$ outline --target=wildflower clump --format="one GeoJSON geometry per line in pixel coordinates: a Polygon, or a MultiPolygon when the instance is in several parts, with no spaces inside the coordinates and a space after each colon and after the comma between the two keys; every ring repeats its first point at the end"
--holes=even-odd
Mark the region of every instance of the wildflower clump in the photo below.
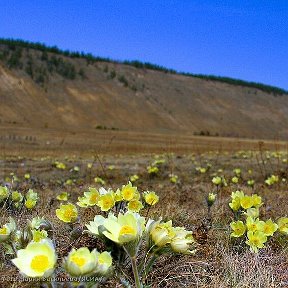
{"type": "Polygon", "coordinates": [[[170,174],[169,177],[170,182],[174,184],[178,183],[178,176],[174,174],[170,174]]]}
{"type": "Polygon", "coordinates": [[[115,202],[115,207],[111,209],[107,217],[100,215],[95,215],[94,220],[86,224],[87,231],[91,234],[101,239],[110,247],[114,247],[113,254],[118,253],[125,253],[131,261],[136,287],[141,287],[141,275],[147,274],[159,256],[166,253],[175,253],[190,254],[195,252],[195,243],[191,231],[187,231],[184,227],[173,227],[171,220],[166,222],[150,219],[148,221],[138,213],[144,208],[141,200],[143,199],[147,205],[152,206],[159,202],[159,197],[155,192],[146,191],[142,194],[130,182],[126,185],[123,185],[121,189],[117,189],[116,192],[110,191],[114,198],[115,202]],[[139,259],[139,266],[136,260],[139,255],[140,246],[145,246],[146,255],[143,259],[139,259]],[[116,209],[121,202],[121,210],[116,209]]]}
{"type": "Polygon", "coordinates": [[[108,190],[102,187],[98,190],[95,188],[89,188],[90,191],[84,192],[84,196],[78,197],[78,201],[76,204],[82,208],[86,208],[90,206],[98,206],[102,212],[106,212],[114,210],[118,211],[120,208],[132,212],[138,212],[145,207],[146,204],[152,206],[158,203],[159,199],[158,195],[154,192],[144,191],[146,192],[140,193],[137,188],[138,187],[133,186],[131,182],[128,183],[115,191],[109,188],[108,190]]]}
{"type": "Polygon", "coordinates": [[[12,186],[9,188],[5,186],[0,186],[0,205],[6,205],[6,208],[7,206],[9,210],[18,210],[24,206],[28,209],[31,209],[35,207],[39,199],[38,194],[31,189],[30,188],[26,194],[22,194],[22,193],[17,191],[17,190],[12,191],[12,186]]]}
{"type": "Polygon", "coordinates": [[[279,225],[274,222],[270,219],[264,221],[259,219],[259,209],[263,203],[262,199],[259,195],[255,194],[251,195],[245,195],[243,191],[235,191],[237,192],[232,192],[231,197],[232,201],[228,204],[233,211],[236,218],[240,216],[244,216],[244,221],[240,220],[234,221],[230,223],[231,233],[231,237],[238,238],[243,237],[247,238],[245,242],[250,248],[251,252],[257,253],[259,249],[264,248],[266,243],[274,234],[278,229],[279,225]]]}
{"type": "Polygon", "coordinates": [[[87,247],[83,247],[78,249],[72,249],[64,260],[63,266],[70,275],[74,277],[84,276],[99,275],[103,275],[107,274],[108,270],[112,265],[112,258],[109,252],[105,252],[99,253],[96,249],[92,249],[91,253],[87,247]]]}
{"type": "Polygon", "coordinates": [[[35,207],[37,203],[38,199],[38,194],[31,189],[28,189],[30,190],[26,193],[25,198],[25,202],[24,204],[27,209],[31,209],[35,207]]]}
{"type": "Polygon", "coordinates": [[[275,175],[272,175],[266,179],[265,182],[268,186],[270,186],[274,184],[279,182],[279,176],[275,175]]]}

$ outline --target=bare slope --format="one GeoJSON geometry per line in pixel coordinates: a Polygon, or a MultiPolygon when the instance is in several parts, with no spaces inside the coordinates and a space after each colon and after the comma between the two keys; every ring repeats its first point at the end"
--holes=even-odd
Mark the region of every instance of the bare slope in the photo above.
{"type": "MultiPolygon", "coordinates": [[[[207,133],[211,135],[249,137],[254,138],[288,138],[288,95],[276,95],[267,93],[255,88],[231,85],[224,83],[146,69],[138,69],[128,65],[104,62],[90,62],[86,59],[65,57],[48,53],[43,56],[43,52],[25,48],[21,50],[20,65],[9,66],[4,60],[0,60],[0,125],[5,126],[45,128],[77,128],[81,129],[105,127],[124,130],[134,130],[146,132],[182,132],[192,134],[207,133]]],[[[5,51],[6,47],[2,45],[0,50],[5,51]]]]}

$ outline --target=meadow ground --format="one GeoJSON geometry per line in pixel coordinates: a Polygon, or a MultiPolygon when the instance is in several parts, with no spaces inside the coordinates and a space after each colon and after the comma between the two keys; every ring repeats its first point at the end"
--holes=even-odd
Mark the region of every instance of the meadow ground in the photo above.
{"type": "MultiPolygon", "coordinates": [[[[168,136],[160,138],[120,132],[106,132],[106,140],[101,142],[101,130],[95,141],[88,141],[89,150],[84,144],[85,136],[73,142],[66,137],[61,143],[61,135],[57,135],[59,141],[51,149],[49,139],[36,140],[33,149],[26,143],[7,138],[2,144],[0,164],[0,184],[13,183],[13,188],[24,194],[31,188],[39,194],[39,201],[34,209],[29,210],[24,207],[17,209],[4,207],[1,211],[0,225],[5,224],[9,216],[15,217],[18,227],[24,227],[27,220],[37,216],[41,216],[53,223],[53,237],[59,259],[63,258],[73,247],[78,248],[83,247],[103,249],[102,243],[89,234],[81,234],[82,229],[98,214],[105,214],[96,206],[85,208],[78,207],[79,221],[73,225],[79,233],[71,233],[71,229],[56,217],[55,212],[61,203],[55,197],[64,191],[69,193],[69,202],[76,203],[79,196],[90,187],[100,188],[101,186],[115,190],[128,182],[131,176],[136,174],[140,177],[133,185],[138,187],[139,191],[154,191],[160,196],[160,201],[149,209],[144,208],[141,214],[149,218],[157,219],[161,216],[165,221],[172,220],[174,226],[183,226],[192,232],[198,247],[194,255],[171,254],[160,256],[145,279],[146,287],[288,287],[288,266],[287,235],[276,232],[258,253],[252,253],[244,238],[231,238],[230,224],[235,217],[229,206],[231,191],[242,190],[249,195],[256,193],[261,196],[264,204],[260,207],[260,218],[266,220],[270,218],[275,221],[281,217],[288,216],[288,179],[287,146],[283,143],[251,141],[245,140],[196,137],[180,137],[179,139],[168,136]],[[210,192],[217,193],[216,200],[209,215],[206,199],[210,192]],[[156,175],[149,174],[146,168],[156,160],[159,171],[156,175]],[[225,177],[227,186],[213,184],[212,179],[216,176],[225,177]],[[269,186],[265,180],[272,175],[278,175],[278,181],[269,186]],[[232,183],[231,179],[235,176],[235,168],[241,169],[241,174],[238,178],[238,183],[232,183]],[[55,160],[65,164],[65,169],[55,168],[55,160]],[[179,176],[175,184],[170,181],[170,174],[179,176]],[[95,183],[95,177],[101,178],[105,183],[95,183]],[[247,185],[247,180],[254,180],[255,184],[251,186],[247,185]],[[118,145],[113,144],[113,138],[118,145]],[[24,177],[28,172],[30,177],[24,177]]],[[[35,283],[8,281],[9,277],[18,275],[18,270],[10,261],[15,255],[6,255],[1,244],[1,254],[0,287],[41,287],[39,283],[35,283]]],[[[128,282],[133,283],[133,276],[130,265],[126,265],[122,271],[122,281],[114,275],[98,287],[125,287],[123,276],[128,282]]],[[[56,271],[60,276],[67,277],[61,268],[60,259],[56,271]]],[[[67,282],[52,287],[69,287],[67,282]]]]}

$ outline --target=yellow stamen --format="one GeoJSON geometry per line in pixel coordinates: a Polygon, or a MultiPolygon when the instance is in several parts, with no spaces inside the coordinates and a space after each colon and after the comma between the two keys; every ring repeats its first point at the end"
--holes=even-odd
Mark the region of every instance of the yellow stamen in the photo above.
{"type": "Polygon", "coordinates": [[[30,266],[33,270],[40,273],[46,271],[49,266],[49,261],[47,256],[45,255],[36,255],[32,260],[30,266]]]}
{"type": "Polygon", "coordinates": [[[0,229],[0,233],[1,235],[5,235],[8,234],[7,228],[5,227],[1,228],[0,229]]]}
{"type": "Polygon", "coordinates": [[[83,267],[81,266],[85,265],[86,261],[87,260],[83,257],[72,256],[71,259],[71,261],[78,265],[78,266],[83,267]]]}
{"type": "Polygon", "coordinates": [[[119,233],[119,235],[132,234],[132,235],[136,234],[134,229],[130,226],[126,225],[124,225],[121,229],[119,233]]]}

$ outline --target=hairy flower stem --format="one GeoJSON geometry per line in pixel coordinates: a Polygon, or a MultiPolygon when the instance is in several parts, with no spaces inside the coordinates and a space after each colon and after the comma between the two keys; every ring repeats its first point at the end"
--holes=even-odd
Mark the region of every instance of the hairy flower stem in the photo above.
{"type": "Polygon", "coordinates": [[[140,280],[137,266],[136,261],[136,257],[130,257],[131,262],[132,266],[132,270],[133,270],[134,277],[136,288],[141,288],[142,286],[140,280]]]}
{"type": "Polygon", "coordinates": [[[153,256],[152,256],[144,270],[145,277],[145,279],[148,273],[149,273],[158,256],[157,257],[154,253],[153,256]]]}

